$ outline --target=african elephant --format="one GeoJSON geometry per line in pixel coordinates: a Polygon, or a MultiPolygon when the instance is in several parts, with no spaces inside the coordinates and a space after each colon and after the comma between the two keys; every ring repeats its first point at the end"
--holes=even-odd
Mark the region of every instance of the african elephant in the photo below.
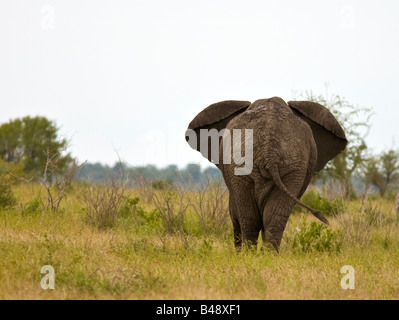
{"type": "Polygon", "coordinates": [[[278,251],[285,227],[295,203],[305,207],[324,223],[329,223],[319,212],[302,203],[298,200],[304,193],[313,175],[321,170],[327,162],[345,149],[347,141],[344,131],[330,111],[325,107],[317,103],[308,101],[291,101],[287,103],[279,97],[258,100],[253,103],[246,101],[223,101],[211,105],[198,114],[190,123],[186,132],[186,139],[191,147],[199,151],[209,160],[213,162],[221,171],[229,191],[229,209],[234,231],[234,243],[237,249],[241,248],[243,242],[256,246],[260,230],[264,243],[270,244],[278,251]],[[242,155],[244,150],[252,153],[252,157],[248,157],[250,163],[244,163],[242,155]]]}

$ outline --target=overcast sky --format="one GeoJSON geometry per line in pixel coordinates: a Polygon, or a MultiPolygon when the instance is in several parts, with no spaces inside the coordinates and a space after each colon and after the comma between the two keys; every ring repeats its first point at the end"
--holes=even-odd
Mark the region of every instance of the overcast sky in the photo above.
{"type": "Polygon", "coordinates": [[[190,161],[207,165],[199,153],[191,149],[183,138],[188,124],[197,113],[214,102],[231,99],[253,101],[278,95],[288,102],[298,92],[311,90],[316,94],[324,94],[326,82],[330,93],[339,94],[358,107],[372,107],[375,113],[371,121],[372,128],[366,141],[375,152],[394,147],[399,149],[399,0],[367,1],[234,1],[228,0],[196,1],[48,0],[1,0],[0,8],[0,123],[27,115],[41,115],[55,121],[60,128],[60,132],[72,140],[71,153],[81,161],[98,162],[113,164],[119,156],[132,165],[154,164],[161,167],[173,163],[183,166],[190,161]]]}

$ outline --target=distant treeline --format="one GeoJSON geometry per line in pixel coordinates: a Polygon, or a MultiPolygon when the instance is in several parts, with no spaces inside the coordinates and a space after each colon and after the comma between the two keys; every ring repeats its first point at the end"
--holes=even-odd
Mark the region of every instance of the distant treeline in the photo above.
{"type": "Polygon", "coordinates": [[[172,184],[178,181],[188,182],[200,185],[206,183],[209,179],[216,180],[222,179],[221,171],[215,167],[208,167],[203,169],[200,165],[191,163],[186,165],[186,167],[179,169],[177,165],[169,165],[163,168],[159,168],[154,165],[150,165],[133,167],[123,164],[117,163],[113,166],[104,165],[100,163],[86,163],[76,172],[75,179],[89,181],[96,183],[101,183],[107,181],[112,174],[119,174],[122,168],[125,175],[130,177],[133,180],[137,178],[143,178],[150,182],[158,180],[162,180],[172,184]]]}
{"type": "MultiPolygon", "coordinates": [[[[203,169],[197,164],[187,164],[185,168],[179,169],[177,165],[169,165],[163,168],[159,168],[155,165],[151,165],[132,167],[124,164],[116,163],[112,166],[105,165],[100,163],[86,163],[76,172],[75,179],[83,181],[88,181],[101,184],[106,182],[112,176],[121,174],[121,166],[123,166],[123,172],[125,176],[130,178],[131,182],[134,184],[135,180],[143,178],[149,182],[156,182],[163,181],[172,184],[177,184],[181,182],[189,183],[201,186],[205,185],[209,180],[216,181],[223,180],[221,171],[215,167],[208,167],[203,169]]],[[[359,193],[364,191],[365,187],[362,177],[356,176],[352,178],[354,190],[359,193]]],[[[321,187],[322,183],[319,180],[316,184],[321,187]]],[[[372,188],[372,191],[376,192],[376,188],[372,188]]]]}

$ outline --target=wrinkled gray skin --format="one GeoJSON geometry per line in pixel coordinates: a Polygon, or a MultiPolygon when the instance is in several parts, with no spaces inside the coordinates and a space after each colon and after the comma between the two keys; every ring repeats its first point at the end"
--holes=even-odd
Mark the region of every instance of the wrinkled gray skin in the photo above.
{"type": "MultiPolygon", "coordinates": [[[[305,207],[323,222],[329,223],[319,212],[305,205],[298,200],[304,193],[313,175],[323,167],[327,161],[344,149],[347,142],[344,133],[335,118],[331,115],[334,125],[322,127],[321,123],[326,121],[323,112],[315,112],[317,117],[322,114],[321,120],[317,119],[316,123],[292,109],[280,98],[275,98],[258,100],[225,120],[220,120],[222,114],[226,108],[224,104],[218,109],[211,106],[197,116],[190,124],[189,128],[210,128],[214,127],[219,130],[224,127],[230,130],[237,129],[242,129],[241,150],[245,150],[245,140],[244,129],[253,129],[253,171],[247,175],[235,175],[235,168],[239,167],[233,162],[229,164],[218,163],[217,167],[222,171],[225,182],[230,192],[229,207],[234,230],[234,245],[239,249],[243,242],[256,246],[260,230],[265,244],[271,245],[278,251],[285,227],[294,205],[297,203],[305,207]],[[338,130],[341,138],[337,139],[335,135],[324,127],[334,130],[338,130]],[[211,119],[217,119],[214,125],[211,119]]],[[[223,142],[220,147],[220,154],[219,159],[223,159],[223,142]]],[[[309,107],[308,102],[303,103],[309,107]]]]}
{"type": "MultiPolygon", "coordinates": [[[[316,147],[312,132],[309,126],[298,117],[294,115],[292,111],[284,102],[275,98],[267,100],[259,100],[251,105],[245,112],[237,116],[228,123],[226,129],[253,128],[254,151],[253,156],[254,166],[251,174],[240,176],[234,174],[235,163],[218,165],[222,172],[227,186],[230,192],[230,213],[234,228],[235,246],[240,247],[243,240],[255,245],[260,231],[264,242],[272,244],[274,248],[278,250],[287,221],[296,201],[288,196],[285,191],[276,186],[274,175],[279,179],[291,195],[300,198],[306,189],[314,172],[317,158],[316,147]]],[[[241,147],[244,151],[244,139],[241,147]]]]}

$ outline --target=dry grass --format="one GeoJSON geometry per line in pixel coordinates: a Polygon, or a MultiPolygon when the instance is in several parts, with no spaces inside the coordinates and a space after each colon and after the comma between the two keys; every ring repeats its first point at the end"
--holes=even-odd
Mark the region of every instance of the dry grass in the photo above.
{"type": "MultiPolygon", "coordinates": [[[[341,245],[327,250],[312,249],[304,252],[292,240],[296,237],[310,234],[298,229],[309,227],[314,218],[307,214],[296,214],[291,217],[285,233],[279,255],[265,251],[235,253],[233,245],[230,221],[215,230],[202,229],[196,212],[188,202],[189,197],[193,202],[193,194],[187,193],[187,211],[185,215],[185,228],[176,232],[167,232],[154,203],[139,202],[135,208],[117,219],[114,226],[106,230],[99,230],[86,222],[82,203],[77,196],[83,191],[80,186],[75,186],[74,192],[67,197],[59,213],[38,209],[33,212],[21,212],[27,203],[36,197],[37,187],[19,185],[15,190],[16,197],[21,204],[14,209],[0,211],[0,299],[399,299],[399,227],[395,215],[394,202],[383,200],[351,201],[340,215],[330,218],[331,226],[328,230],[341,245]],[[40,270],[43,265],[52,265],[55,269],[55,290],[43,290],[40,286],[40,270]],[[343,265],[352,265],[355,270],[355,290],[343,290],[339,283],[343,275],[340,271],[343,265]]],[[[324,230],[309,239],[313,241],[320,241],[329,236],[324,230]]],[[[128,190],[128,197],[133,198],[140,194],[138,190],[128,190]]]]}

